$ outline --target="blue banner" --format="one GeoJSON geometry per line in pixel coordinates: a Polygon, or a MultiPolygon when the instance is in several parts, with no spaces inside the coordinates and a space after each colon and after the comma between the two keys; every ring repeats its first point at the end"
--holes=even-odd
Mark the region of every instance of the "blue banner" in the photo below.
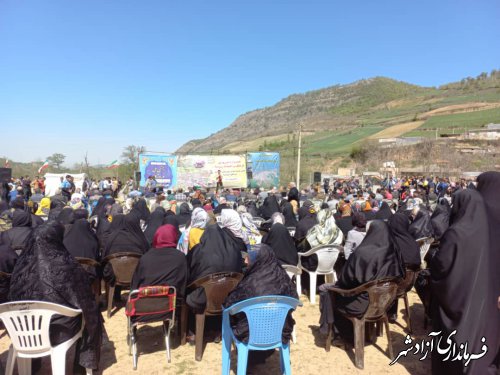
{"type": "Polygon", "coordinates": [[[140,185],[145,186],[147,178],[154,175],[157,182],[157,186],[162,186],[165,188],[171,188],[176,186],[177,182],[177,155],[162,155],[140,154],[139,157],[139,164],[141,175],[140,185]]]}
{"type": "Polygon", "coordinates": [[[256,152],[247,154],[247,168],[248,186],[252,188],[259,187],[266,188],[277,187],[279,186],[280,172],[280,154],[273,152],[256,152]]]}

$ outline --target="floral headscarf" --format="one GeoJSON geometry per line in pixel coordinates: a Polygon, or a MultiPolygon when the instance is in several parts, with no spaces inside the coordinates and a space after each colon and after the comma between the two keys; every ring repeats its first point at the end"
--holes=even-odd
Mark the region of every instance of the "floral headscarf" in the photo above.
{"type": "Polygon", "coordinates": [[[257,226],[254,224],[253,219],[250,213],[245,212],[240,215],[242,222],[242,230],[247,239],[247,245],[254,246],[252,245],[261,244],[262,236],[257,226]]]}
{"type": "Polygon", "coordinates": [[[342,231],[340,231],[335,222],[335,219],[330,210],[324,209],[318,213],[317,217],[318,223],[314,227],[309,230],[306,236],[308,242],[311,247],[315,247],[320,245],[333,244],[341,244],[343,240],[343,235],[342,231]]]}

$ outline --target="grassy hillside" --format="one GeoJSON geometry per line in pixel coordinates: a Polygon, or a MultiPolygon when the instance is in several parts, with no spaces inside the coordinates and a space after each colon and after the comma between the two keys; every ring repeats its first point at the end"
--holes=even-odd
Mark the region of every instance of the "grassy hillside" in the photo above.
{"type": "Polygon", "coordinates": [[[357,143],[369,136],[378,132],[383,128],[380,126],[375,126],[371,127],[357,127],[351,130],[327,132],[321,132],[309,137],[305,137],[305,140],[303,150],[305,154],[310,154],[314,156],[324,155],[331,156],[344,153],[349,152],[353,144],[357,143]]]}
{"type": "Polygon", "coordinates": [[[500,108],[495,108],[493,109],[445,115],[432,116],[419,127],[418,129],[405,134],[405,136],[412,136],[435,137],[435,133],[432,129],[439,129],[437,134],[452,133],[460,134],[467,130],[478,129],[489,123],[500,123],[500,108]]]}
{"type": "MultiPolygon", "coordinates": [[[[397,136],[419,136],[432,137],[436,134],[426,129],[458,127],[476,128],[490,122],[500,122],[500,115],[495,105],[500,106],[500,72],[493,71],[489,74],[483,73],[475,78],[468,78],[436,88],[423,87],[382,77],[363,80],[347,85],[337,86],[289,96],[271,107],[249,112],[239,117],[228,127],[204,139],[189,142],[178,151],[193,153],[227,153],[260,150],[279,151],[285,156],[295,154],[297,145],[296,130],[301,123],[307,134],[304,138],[303,152],[307,155],[321,155],[325,157],[334,157],[351,149],[354,145],[368,141],[370,137],[397,136]],[[230,143],[234,138],[239,141],[230,143]]],[[[449,130],[441,130],[443,134],[449,130]]]]}

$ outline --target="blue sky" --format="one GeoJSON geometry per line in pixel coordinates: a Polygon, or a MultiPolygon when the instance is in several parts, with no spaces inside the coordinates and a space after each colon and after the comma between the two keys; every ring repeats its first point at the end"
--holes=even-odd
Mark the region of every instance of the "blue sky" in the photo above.
{"type": "Polygon", "coordinates": [[[1,155],[20,161],[43,159],[55,152],[65,153],[69,163],[80,161],[87,150],[91,163],[108,163],[120,156],[123,147],[129,144],[143,145],[154,151],[173,151],[190,139],[205,137],[229,125],[238,115],[254,109],[272,105],[288,95],[375,76],[386,76],[426,86],[437,85],[500,68],[500,2],[493,0],[352,1],[316,0],[291,1],[255,0],[250,1],[84,0],[1,0],[0,5],[0,103],[1,155]]]}

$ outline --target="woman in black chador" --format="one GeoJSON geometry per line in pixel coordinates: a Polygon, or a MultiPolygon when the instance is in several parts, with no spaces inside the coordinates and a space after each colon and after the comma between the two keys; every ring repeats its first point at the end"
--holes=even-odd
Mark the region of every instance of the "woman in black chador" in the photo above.
{"type": "MultiPolygon", "coordinates": [[[[48,223],[36,228],[31,239],[28,247],[18,259],[11,278],[9,301],[16,301],[35,300],[55,303],[82,310],[85,325],[82,338],[78,344],[76,356],[80,365],[86,368],[98,369],[103,331],[103,320],[92,292],[87,274],[74,258],[65,248],[63,244],[64,226],[58,223],[48,223]]],[[[73,337],[81,328],[81,317],[72,318],[56,316],[51,321],[50,336],[51,344],[55,346],[73,337]]]]}
{"type": "Polygon", "coordinates": [[[166,211],[161,207],[157,207],[151,214],[148,220],[147,226],[144,234],[147,240],[149,245],[151,245],[153,241],[154,236],[159,227],[163,225],[164,220],[166,216],[166,211]]]}
{"type": "MultiPolygon", "coordinates": [[[[122,252],[133,252],[142,255],[149,249],[149,245],[140,227],[139,218],[134,214],[130,213],[127,215],[119,214],[115,215],[109,229],[110,233],[107,239],[102,258],[104,258],[115,253],[122,252]]],[[[104,279],[109,283],[114,284],[115,278],[111,265],[109,263],[105,265],[103,273],[104,279]]]]}
{"type": "MultiPolygon", "coordinates": [[[[374,220],[371,224],[365,238],[350,256],[344,266],[336,286],[345,289],[352,289],[369,282],[387,277],[402,277],[404,273],[402,266],[401,257],[395,246],[387,223],[381,220],[374,220]]],[[[322,333],[328,333],[323,330],[328,322],[333,322],[341,337],[348,342],[353,342],[353,330],[352,323],[338,312],[344,312],[351,316],[361,317],[366,311],[369,303],[367,292],[353,297],[343,297],[336,294],[334,303],[335,309],[333,318],[330,311],[331,302],[328,297],[329,293],[324,291],[323,285],[320,289],[321,302],[320,302],[322,333]]]]}
{"type": "MultiPolygon", "coordinates": [[[[242,272],[242,252],[247,250],[246,246],[242,239],[236,236],[227,228],[221,228],[216,224],[214,225],[208,225],[198,244],[188,253],[187,258],[189,269],[189,276],[188,285],[192,282],[204,276],[218,272],[242,272]]],[[[187,296],[187,304],[192,308],[198,311],[204,309],[206,305],[206,296],[203,288],[197,288],[187,296]]]]}
{"type": "Polygon", "coordinates": [[[434,350],[432,354],[432,374],[496,374],[496,370],[489,366],[494,362],[498,345],[498,329],[500,322],[500,312],[497,307],[499,292],[494,281],[499,273],[498,269],[493,269],[492,265],[497,264],[499,255],[490,244],[489,227],[489,220],[484,201],[480,193],[475,190],[467,189],[454,194],[450,220],[450,226],[441,239],[439,249],[430,262],[432,299],[431,313],[434,331],[441,331],[444,341],[456,329],[456,334],[450,338],[457,351],[467,342],[467,352],[478,354],[482,352],[483,336],[489,349],[481,359],[471,361],[466,367],[464,361],[444,361],[445,355],[441,356],[434,350]]]}
{"type": "MultiPolygon", "coordinates": [[[[64,245],[70,254],[76,257],[92,259],[98,261],[100,260],[99,247],[97,236],[90,227],[90,223],[85,219],[78,219],[65,231],[64,240],[64,245]]],[[[89,272],[90,280],[91,284],[97,276],[97,271],[93,268],[87,272],[89,272]]]]}
{"type": "Polygon", "coordinates": [[[30,237],[32,233],[32,219],[30,213],[25,211],[19,210],[16,209],[13,214],[12,221],[12,228],[6,231],[0,233],[0,245],[2,244],[7,245],[18,254],[21,254],[27,246],[30,237]]]}
{"type": "MultiPolygon", "coordinates": [[[[243,278],[232,292],[226,298],[223,305],[226,308],[244,300],[255,297],[270,295],[280,295],[298,298],[295,286],[285,271],[280,265],[273,250],[266,244],[255,245],[253,250],[249,251],[248,260],[249,266],[243,278]]],[[[231,319],[231,325],[236,338],[241,341],[247,342],[249,334],[248,322],[244,313],[234,315],[231,319]]],[[[288,343],[292,333],[295,322],[292,317],[292,313],[289,311],[283,330],[282,339],[283,343],[288,343]]]]}
{"type": "MultiPolygon", "coordinates": [[[[500,191],[500,172],[493,171],[489,171],[478,176],[477,181],[477,190],[483,198],[485,204],[489,228],[489,250],[490,268],[493,278],[491,282],[493,298],[498,299],[500,307],[500,232],[500,200],[497,198],[500,191]]],[[[500,324],[497,324],[497,334],[492,336],[497,338],[496,342],[490,341],[488,345],[490,351],[497,353],[495,361],[490,366],[489,373],[496,373],[493,371],[500,371],[500,324]]],[[[496,313],[496,321],[500,323],[500,308],[496,313]]]]}
{"type": "Polygon", "coordinates": [[[274,252],[279,263],[282,264],[292,265],[296,266],[298,263],[298,254],[293,240],[287,228],[283,224],[284,219],[282,214],[276,213],[273,216],[273,223],[270,230],[262,239],[262,243],[269,245],[274,252]]]}

